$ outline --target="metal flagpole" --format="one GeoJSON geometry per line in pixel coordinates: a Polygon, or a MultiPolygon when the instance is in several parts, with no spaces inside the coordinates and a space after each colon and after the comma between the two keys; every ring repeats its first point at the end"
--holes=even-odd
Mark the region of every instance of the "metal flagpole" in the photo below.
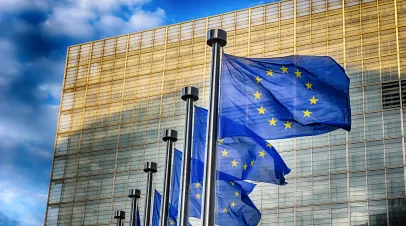
{"type": "Polygon", "coordinates": [[[189,210],[189,196],[190,174],[192,141],[193,121],[193,113],[194,109],[193,106],[193,102],[198,100],[198,95],[199,91],[198,88],[192,87],[184,87],[182,90],[182,94],[181,98],[186,102],[186,111],[185,124],[184,137],[185,137],[183,154],[182,180],[182,185],[180,199],[180,207],[178,215],[179,226],[188,226],[189,210]]]}
{"type": "Polygon", "coordinates": [[[227,43],[227,34],[224,30],[218,29],[212,29],[207,34],[207,44],[212,47],[211,69],[210,73],[211,73],[210,100],[208,112],[207,146],[205,161],[204,186],[202,208],[202,226],[214,226],[216,217],[215,211],[216,207],[216,150],[217,146],[218,118],[219,83],[220,67],[220,55],[221,47],[224,47],[227,43]]]}
{"type": "Polygon", "coordinates": [[[114,218],[117,219],[117,224],[115,225],[119,226],[123,226],[124,221],[125,217],[125,211],[121,211],[115,210],[114,213],[114,218]]]}
{"type": "Polygon", "coordinates": [[[138,189],[129,189],[129,192],[128,197],[132,199],[131,211],[130,216],[129,226],[137,226],[137,210],[138,208],[137,203],[137,199],[139,199],[141,194],[141,191],[138,189]]]}
{"type": "Polygon", "coordinates": [[[163,193],[161,205],[160,224],[160,226],[167,226],[168,224],[168,218],[169,202],[170,194],[171,172],[172,159],[173,147],[173,142],[177,142],[177,134],[178,134],[176,130],[169,130],[171,129],[163,131],[162,140],[167,142],[166,155],[166,160],[164,176],[163,193]]]}
{"type": "Polygon", "coordinates": [[[143,171],[147,173],[147,180],[146,195],[144,209],[144,226],[150,226],[150,214],[151,208],[152,190],[152,186],[153,174],[157,172],[157,166],[156,162],[145,162],[144,165],[144,169],[143,171]]]}

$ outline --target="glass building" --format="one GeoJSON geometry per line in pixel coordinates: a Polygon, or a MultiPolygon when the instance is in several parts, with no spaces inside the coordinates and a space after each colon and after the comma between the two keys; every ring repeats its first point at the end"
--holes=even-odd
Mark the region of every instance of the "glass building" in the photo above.
{"type": "MultiPolygon", "coordinates": [[[[206,32],[213,28],[222,28],[228,32],[228,42],[224,52],[235,55],[249,57],[272,57],[296,54],[329,55],[342,65],[351,79],[351,100],[353,128],[350,133],[340,130],[320,136],[274,141],[275,146],[292,170],[288,177],[288,185],[282,187],[266,184],[259,184],[250,196],[262,213],[261,225],[397,225],[406,225],[405,182],[405,133],[406,75],[406,0],[285,0],[279,2],[144,31],[68,47],[65,73],[45,224],[49,226],[58,225],[113,225],[112,213],[114,209],[123,209],[129,212],[131,202],[127,197],[128,189],[137,186],[144,196],[146,174],[142,172],[144,161],[155,161],[159,164],[153,187],[162,192],[165,143],[161,142],[160,132],[164,129],[173,128],[178,130],[180,139],[175,145],[181,149],[183,145],[185,102],[180,99],[180,89],[185,86],[195,86],[200,88],[200,99],[196,104],[207,108],[211,49],[206,44],[206,32]]],[[[141,216],[143,210],[144,198],[140,199],[141,216]]]]}

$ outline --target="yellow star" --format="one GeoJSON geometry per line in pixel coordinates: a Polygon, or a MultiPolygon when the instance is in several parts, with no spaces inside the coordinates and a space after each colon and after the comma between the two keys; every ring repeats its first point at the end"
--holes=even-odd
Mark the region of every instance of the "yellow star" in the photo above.
{"type": "Polygon", "coordinates": [[[270,69],[271,70],[267,71],[267,76],[273,76],[273,71],[270,69]]]}
{"type": "Polygon", "coordinates": [[[259,156],[263,158],[265,157],[265,151],[264,150],[260,152],[259,151],[259,156]]]}
{"type": "Polygon", "coordinates": [[[257,76],[255,79],[255,80],[257,83],[258,85],[259,83],[262,79],[257,76]]]}
{"type": "Polygon", "coordinates": [[[288,121],[283,125],[285,125],[285,129],[291,129],[291,127],[292,123],[288,121]]]}
{"type": "Polygon", "coordinates": [[[282,66],[281,71],[282,69],[282,73],[288,73],[288,68],[287,68],[284,66],[282,66]]]}
{"type": "Polygon", "coordinates": [[[247,164],[245,163],[243,167],[245,171],[247,168],[247,164]]]}
{"type": "Polygon", "coordinates": [[[228,152],[225,148],[222,152],[222,156],[228,156],[228,152]]]}
{"type": "Polygon", "coordinates": [[[307,88],[308,89],[312,89],[312,84],[309,82],[305,84],[307,88]]]}
{"type": "Polygon", "coordinates": [[[238,191],[234,191],[236,192],[234,193],[237,198],[239,196],[239,192],[238,191]]]}
{"type": "Polygon", "coordinates": [[[231,163],[232,163],[232,167],[237,167],[238,162],[234,159],[231,163]]]}
{"type": "Polygon", "coordinates": [[[276,121],[273,117],[271,120],[268,120],[270,124],[271,127],[272,125],[275,126],[276,126],[277,119],[276,121]]]}
{"type": "Polygon", "coordinates": [[[314,96],[310,99],[308,100],[310,100],[310,104],[317,104],[318,98],[317,100],[314,96]]]}
{"type": "Polygon", "coordinates": [[[201,184],[199,182],[195,184],[196,189],[197,188],[200,188],[201,186],[201,184]]]}
{"type": "Polygon", "coordinates": [[[255,162],[253,159],[250,164],[250,166],[253,166],[255,162]]]}
{"type": "Polygon", "coordinates": [[[304,117],[309,117],[310,119],[310,114],[313,113],[308,110],[308,109],[305,111],[301,111],[304,113],[304,117]]]}
{"type": "Polygon", "coordinates": [[[223,144],[224,143],[224,139],[219,139],[218,142],[219,144],[223,144]]]}
{"type": "Polygon", "coordinates": [[[170,225],[174,225],[174,221],[172,220],[170,220],[170,225]]]}
{"type": "Polygon", "coordinates": [[[267,109],[264,109],[261,105],[260,108],[257,108],[258,112],[258,114],[264,114],[266,110],[267,109]]]}
{"type": "Polygon", "coordinates": [[[202,198],[201,197],[201,196],[198,192],[198,195],[197,193],[195,197],[198,199],[202,198]]]}
{"type": "Polygon", "coordinates": [[[266,147],[272,147],[272,144],[268,143],[267,142],[266,147]]]}
{"type": "Polygon", "coordinates": [[[227,208],[223,208],[223,212],[226,213],[228,212],[228,209],[227,208]]]}
{"type": "Polygon", "coordinates": [[[234,182],[231,181],[231,185],[234,186],[235,185],[234,182]]]}
{"type": "Polygon", "coordinates": [[[301,72],[297,69],[295,73],[296,74],[296,78],[301,78],[302,77],[301,74],[303,72],[301,72]]]}
{"type": "Polygon", "coordinates": [[[258,92],[258,89],[255,94],[253,94],[255,98],[256,99],[260,99],[261,95],[262,94],[258,92]]]}
{"type": "Polygon", "coordinates": [[[231,203],[231,207],[233,207],[233,209],[236,205],[236,203],[234,201],[231,203]]]}

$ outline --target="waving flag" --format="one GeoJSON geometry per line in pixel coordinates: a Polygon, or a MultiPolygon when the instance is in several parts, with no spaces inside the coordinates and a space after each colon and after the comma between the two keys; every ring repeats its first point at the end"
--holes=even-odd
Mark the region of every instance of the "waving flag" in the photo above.
{"type": "MultiPolygon", "coordinates": [[[[286,184],[284,176],[290,172],[290,170],[273,146],[245,126],[238,123],[225,117],[221,116],[219,128],[220,129],[217,152],[219,177],[220,180],[249,180],[270,183],[280,185],[286,184]]],[[[206,150],[206,138],[207,110],[195,106],[194,130],[193,139],[193,158],[196,158],[199,162],[192,161],[192,182],[198,182],[203,180],[203,174],[204,154],[206,150]]]]}
{"type": "MultiPolygon", "coordinates": [[[[242,181],[235,181],[217,180],[217,225],[224,226],[230,225],[239,226],[254,226],[258,224],[261,218],[261,215],[259,211],[248,196],[252,191],[256,185],[242,181]]],[[[200,218],[201,214],[202,196],[203,185],[202,182],[196,182],[191,185],[190,204],[190,216],[200,218]]]]}
{"type": "Polygon", "coordinates": [[[162,196],[157,190],[155,190],[154,195],[153,213],[152,220],[152,226],[159,226],[160,222],[160,212],[162,196]]]}
{"type": "Polygon", "coordinates": [[[293,56],[278,58],[261,58],[255,59],[239,57],[223,54],[222,63],[222,73],[220,85],[220,114],[236,122],[246,126],[264,139],[268,140],[295,137],[316,135],[326,133],[340,128],[350,131],[351,127],[351,117],[349,93],[349,79],[346,75],[343,68],[330,57],[314,56],[293,56]]]}

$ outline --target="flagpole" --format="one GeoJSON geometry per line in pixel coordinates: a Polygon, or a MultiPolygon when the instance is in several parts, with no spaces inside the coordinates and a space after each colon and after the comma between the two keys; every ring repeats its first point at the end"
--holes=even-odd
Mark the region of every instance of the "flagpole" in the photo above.
{"type": "Polygon", "coordinates": [[[121,211],[115,210],[114,213],[114,219],[117,219],[117,224],[115,225],[119,226],[123,226],[123,223],[125,222],[123,222],[125,218],[125,211],[121,211]]]}
{"type": "Polygon", "coordinates": [[[205,159],[205,169],[203,186],[204,185],[202,205],[202,226],[214,226],[216,217],[215,210],[217,208],[216,203],[216,156],[218,124],[218,110],[220,66],[220,55],[221,47],[224,47],[227,43],[227,34],[224,30],[218,29],[212,29],[207,34],[207,44],[212,47],[211,69],[210,73],[211,75],[210,98],[208,113],[207,147],[205,159]]]}
{"type": "Polygon", "coordinates": [[[177,142],[177,136],[178,134],[176,130],[172,130],[168,129],[168,130],[163,131],[162,140],[167,142],[166,151],[166,159],[164,175],[163,193],[162,198],[161,207],[160,222],[160,226],[167,226],[168,224],[168,218],[169,202],[170,194],[171,172],[172,160],[173,146],[173,142],[177,142]]]}
{"type": "Polygon", "coordinates": [[[192,87],[184,87],[182,90],[182,94],[181,98],[186,102],[186,113],[185,122],[184,139],[185,137],[184,143],[183,158],[182,177],[180,200],[180,208],[178,212],[179,226],[187,226],[189,221],[189,193],[190,179],[190,175],[192,148],[192,143],[193,121],[193,115],[194,109],[193,102],[199,100],[198,95],[199,91],[198,88],[192,87]]]}
{"type": "Polygon", "coordinates": [[[137,226],[137,208],[138,210],[137,201],[140,198],[141,192],[139,189],[129,189],[129,192],[128,197],[132,199],[132,202],[130,216],[129,226],[137,226]]]}
{"type": "Polygon", "coordinates": [[[144,209],[144,226],[150,226],[150,214],[151,208],[152,190],[152,186],[153,174],[157,172],[157,164],[154,162],[145,162],[144,165],[144,169],[143,171],[147,173],[147,180],[146,195],[144,209]]]}

